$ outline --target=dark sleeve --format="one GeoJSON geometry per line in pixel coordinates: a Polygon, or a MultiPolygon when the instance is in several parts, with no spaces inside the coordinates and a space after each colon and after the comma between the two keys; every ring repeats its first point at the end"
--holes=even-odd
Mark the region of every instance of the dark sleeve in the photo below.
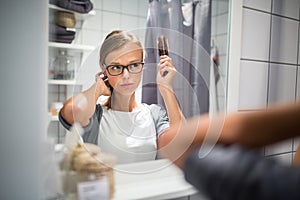
{"type": "MultiPolygon", "coordinates": [[[[99,127],[102,116],[103,111],[101,105],[99,104],[97,104],[93,115],[90,119],[90,123],[87,126],[83,127],[84,131],[83,138],[84,142],[97,144],[98,142],[99,127]]],[[[71,129],[72,125],[70,124],[62,117],[61,112],[59,112],[59,120],[63,127],[69,130],[71,129]]]]}
{"type": "Polygon", "coordinates": [[[204,157],[199,156],[199,149],[193,152],[187,159],[184,166],[184,172],[186,180],[194,186],[201,192],[206,195],[209,199],[218,200],[264,200],[268,199],[277,200],[287,199],[292,200],[300,199],[300,169],[279,164],[273,160],[262,157],[256,152],[237,146],[226,147],[217,145],[204,157]]]}

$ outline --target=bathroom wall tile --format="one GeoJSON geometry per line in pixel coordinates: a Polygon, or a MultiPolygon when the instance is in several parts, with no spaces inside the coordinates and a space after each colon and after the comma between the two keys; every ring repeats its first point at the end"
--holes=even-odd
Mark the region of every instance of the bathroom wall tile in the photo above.
{"type": "Polygon", "coordinates": [[[219,65],[218,69],[220,74],[223,76],[225,76],[225,79],[222,81],[226,82],[227,66],[227,55],[220,55],[219,58],[219,65]]]}
{"type": "Polygon", "coordinates": [[[271,43],[271,56],[270,60],[274,62],[277,62],[293,64],[297,64],[297,49],[298,27],[298,23],[297,21],[288,19],[276,16],[272,16],[272,22],[271,43]]]}
{"type": "Polygon", "coordinates": [[[217,99],[218,107],[218,111],[223,112],[227,111],[226,110],[226,98],[222,96],[218,96],[217,99]]]}
{"type": "Polygon", "coordinates": [[[139,17],[138,20],[138,27],[139,29],[143,29],[146,30],[147,23],[146,18],[139,17]]]}
{"type": "Polygon", "coordinates": [[[141,1],[139,0],[128,0],[126,1],[121,1],[121,13],[126,14],[134,15],[138,15],[139,13],[139,8],[138,1],[141,1]]]}
{"type": "Polygon", "coordinates": [[[269,87],[268,92],[269,94],[268,99],[268,103],[270,104],[280,102],[290,101],[295,99],[296,76],[296,66],[286,65],[271,64],[270,67],[269,87]]]}
{"type": "Polygon", "coordinates": [[[138,28],[134,30],[134,34],[139,38],[143,45],[144,45],[145,41],[144,43],[145,39],[145,34],[146,30],[142,27],[138,27],[138,28]]]}
{"type": "Polygon", "coordinates": [[[147,17],[148,13],[149,1],[144,1],[138,0],[138,15],[143,17],[147,17]]]}
{"type": "Polygon", "coordinates": [[[102,42],[102,33],[101,31],[91,30],[83,30],[82,32],[83,44],[88,45],[97,46],[101,44],[102,42]]]}
{"type": "Polygon", "coordinates": [[[276,154],[286,153],[288,152],[292,152],[293,148],[292,146],[293,142],[293,139],[289,139],[285,141],[284,141],[271,145],[265,147],[265,155],[268,156],[276,154]]]}
{"type": "Polygon", "coordinates": [[[229,9],[229,1],[218,1],[217,4],[217,14],[223,14],[228,13],[229,9]]]}
{"type": "Polygon", "coordinates": [[[121,0],[103,0],[103,7],[102,9],[106,11],[121,12],[121,0]]]}
{"type": "Polygon", "coordinates": [[[228,31],[228,14],[221,14],[223,15],[218,15],[216,18],[217,22],[216,23],[216,34],[226,34],[228,31]]]}
{"type": "Polygon", "coordinates": [[[242,58],[261,60],[268,61],[269,57],[269,49],[270,27],[270,20],[272,15],[244,8],[243,18],[242,39],[242,45],[241,54],[242,58]]]}
{"type": "Polygon", "coordinates": [[[83,29],[90,29],[97,30],[101,30],[102,26],[102,12],[98,11],[99,12],[96,12],[95,16],[93,16],[84,21],[83,25],[82,26],[83,29]]]}
{"type": "Polygon", "coordinates": [[[215,44],[218,50],[219,55],[222,55],[227,54],[227,47],[228,49],[227,45],[228,35],[224,35],[226,34],[222,35],[217,35],[214,40],[214,44],[215,44]]]}
{"type": "Polygon", "coordinates": [[[122,14],[121,17],[121,27],[120,25],[121,29],[122,29],[130,31],[135,30],[138,28],[138,17],[126,15],[122,14]]]}
{"type": "Polygon", "coordinates": [[[296,151],[298,146],[300,145],[300,137],[296,137],[295,139],[294,137],[293,151],[296,151]]]}
{"type": "Polygon", "coordinates": [[[286,153],[288,154],[284,154],[273,156],[267,157],[267,159],[273,159],[279,163],[287,166],[290,166],[292,162],[292,158],[293,154],[291,153],[286,153]]]}
{"type": "Polygon", "coordinates": [[[111,31],[116,29],[120,29],[121,15],[116,13],[108,12],[104,11],[103,14],[103,25],[102,30],[107,31],[111,31]]]}
{"type": "Polygon", "coordinates": [[[297,84],[296,88],[297,86],[297,91],[296,98],[299,99],[300,99],[300,66],[298,66],[297,75],[297,84]]]}
{"type": "Polygon", "coordinates": [[[215,89],[217,89],[216,93],[217,91],[217,96],[220,96],[225,97],[226,92],[226,88],[225,83],[223,80],[227,77],[221,76],[219,81],[217,83],[217,88],[215,89]]]}
{"type": "Polygon", "coordinates": [[[290,17],[295,19],[299,19],[299,7],[300,3],[299,0],[273,0],[273,13],[275,13],[283,16],[290,17]]]}
{"type": "Polygon", "coordinates": [[[256,109],[264,108],[266,106],[267,96],[268,71],[268,65],[267,63],[257,62],[245,61],[241,61],[240,79],[239,100],[239,110],[243,110],[256,109]]]}
{"type": "Polygon", "coordinates": [[[218,2],[214,0],[212,0],[211,7],[211,11],[212,17],[216,16],[218,14],[217,11],[218,6],[218,2]]]}
{"type": "Polygon", "coordinates": [[[211,27],[211,34],[212,38],[217,35],[217,29],[218,31],[217,26],[217,16],[212,16],[211,27]]]}
{"type": "Polygon", "coordinates": [[[58,93],[59,92],[59,88],[55,85],[49,85],[48,88],[48,92],[51,93],[58,93]]]}
{"type": "Polygon", "coordinates": [[[212,3],[212,16],[214,17],[218,15],[228,13],[229,7],[229,3],[230,2],[226,1],[213,0],[212,3]]]}
{"type": "Polygon", "coordinates": [[[93,2],[94,9],[97,10],[101,10],[103,7],[102,2],[104,1],[102,0],[93,0],[90,2],[93,2]]]}
{"type": "Polygon", "coordinates": [[[58,87],[58,91],[61,93],[65,93],[66,91],[66,86],[62,86],[58,85],[55,87],[58,87]]]}
{"type": "Polygon", "coordinates": [[[271,0],[244,0],[243,5],[248,7],[264,11],[271,12],[271,0]]]}

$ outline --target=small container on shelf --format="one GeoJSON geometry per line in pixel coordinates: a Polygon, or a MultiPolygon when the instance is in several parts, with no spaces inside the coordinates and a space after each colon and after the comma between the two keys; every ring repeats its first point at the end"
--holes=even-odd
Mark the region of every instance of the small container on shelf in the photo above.
{"type": "Polygon", "coordinates": [[[59,55],[54,59],[53,64],[54,74],[53,79],[58,80],[72,80],[76,77],[74,77],[75,73],[75,62],[73,57],[67,54],[65,50],[59,50],[59,55]]]}

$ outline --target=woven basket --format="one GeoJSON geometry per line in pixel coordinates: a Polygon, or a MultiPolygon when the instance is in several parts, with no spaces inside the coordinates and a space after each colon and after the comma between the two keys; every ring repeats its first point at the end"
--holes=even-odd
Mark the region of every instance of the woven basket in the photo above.
{"type": "Polygon", "coordinates": [[[76,23],[75,14],[73,13],[62,11],[57,11],[55,14],[55,22],[57,25],[69,28],[75,28],[76,23]]]}

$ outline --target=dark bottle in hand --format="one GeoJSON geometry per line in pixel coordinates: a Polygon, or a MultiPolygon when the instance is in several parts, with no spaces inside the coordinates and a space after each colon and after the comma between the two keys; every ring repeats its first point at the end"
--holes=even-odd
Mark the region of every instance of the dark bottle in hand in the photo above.
{"type": "MultiPolygon", "coordinates": [[[[157,40],[158,54],[160,56],[165,55],[169,55],[169,49],[168,40],[165,36],[161,35],[163,36],[158,36],[157,40]]],[[[164,71],[163,76],[166,76],[168,72],[169,71],[164,71]]]]}

